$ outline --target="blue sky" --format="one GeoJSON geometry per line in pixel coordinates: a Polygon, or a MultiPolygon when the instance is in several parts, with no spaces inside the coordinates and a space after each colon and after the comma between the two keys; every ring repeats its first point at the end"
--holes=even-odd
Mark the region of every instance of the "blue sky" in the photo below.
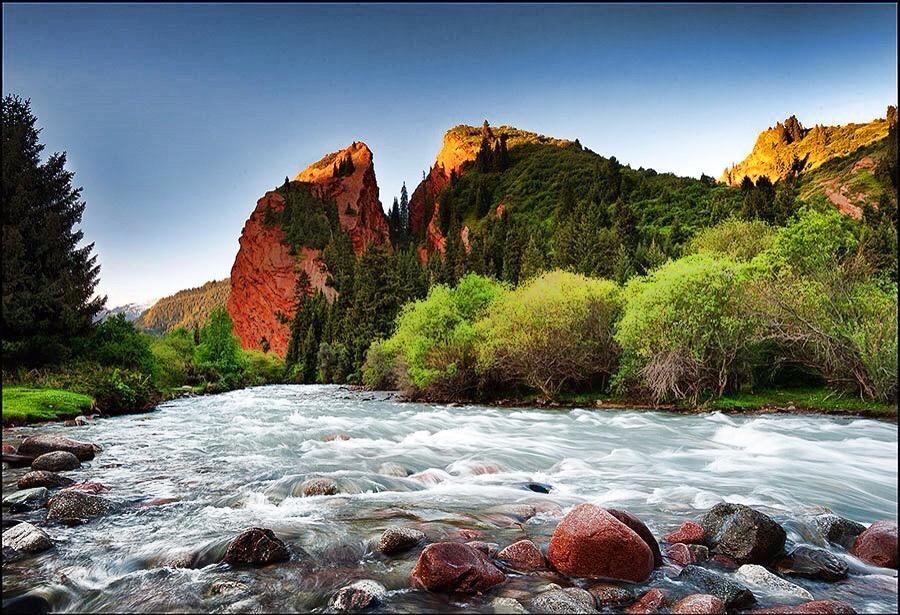
{"type": "Polygon", "coordinates": [[[717,174],[748,153],[758,132],[793,113],[806,125],[870,121],[897,100],[896,8],[891,5],[683,6],[397,5],[3,5],[3,92],[30,96],[48,151],[66,150],[88,205],[82,226],[89,241],[95,241],[102,266],[100,291],[109,295],[109,305],[148,300],[229,274],[242,226],[260,195],[327,153],[361,139],[373,149],[382,202],[388,206],[404,180],[412,189],[439,149],[443,131],[459,123],[504,123],[554,136],[580,139],[584,146],[627,163],[686,175],[717,174]]]}

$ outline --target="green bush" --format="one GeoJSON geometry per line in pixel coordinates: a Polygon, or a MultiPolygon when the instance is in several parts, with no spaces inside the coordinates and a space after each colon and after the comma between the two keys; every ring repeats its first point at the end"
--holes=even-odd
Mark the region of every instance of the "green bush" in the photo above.
{"type": "Polygon", "coordinates": [[[284,371],[284,363],[277,355],[270,353],[266,353],[256,350],[243,350],[244,381],[247,386],[258,386],[280,382],[284,371]]]}
{"type": "Polygon", "coordinates": [[[112,414],[141,410],[145,409],[153,405],[157,398],[157,394],[149,373],[144,373],[134,370],[127,370],[116,368],[102,367],[87,372],[85,386],[87,393],[93,397],[98,408],[105,413],[112,414]]]}
{"type": "Polygon", "coordinates": [[[150,347],[154,360],[153,376],[155,385],[163,391],[189,384],[193,384],[197,381],[193,364],[194,342],[192,333],[185,328],[178,328],[160,338],[154,340],[150,347]]]}
{"type": "Polygon", "coordinates": [[[377,340],[370,345],[367,352],[365,361],[362,368],[362,376],[363,384],[368,388],[374,390],[389,390],[398,386],[398,379],[396,371],[397,361],[397,352],[383,340],[377,340]]]}
{"type": "Polygon", "coordinates": [[[748,221],[735,218],[730,218],[714,226],[701,230],[689,241],[685,248],[685,254],[698,253],[705,253],[728,257],[736,261],[748,261],[767,249],[771,245],[774,235],[774,229],[761,220],[754,220],[748,221]]]}
{"type": "Polygon", "coordinates": [[[614,372],[619,352],[618,346],[613,338],[615,324],[620,314],[623,303],[621,290],[616,283],[557,270],[543,275],[502,296],[478,323],[477,328],[479,334],[478,357],[479,372],[491,374],[493,379],[514,384],[523,384],[539,391],[548,398],[553,398],[566,384],[590,382],[600,376],[604,380],[614,372]]]}
{"type": "Polygon", "coordinates": [[[658,401],[668,398],[697,400],[704,391],[720,395],[729,388],[733,388],[749,375],[753,360],[753,337],[757,326],[747,306],[745,277],[742,266],[729,259],[697,254],[668,263],[646,277],[634,279],[626,288],[626,306],[615,337],[625,356],[616,379],[624,386],[636,385],[646,390],[658,401]]]}
{"type": "Polygon", "coordinates": [[[244,358],[240,348],[239,341],[233,333],[233,323],[225,308],[220,306],[216,308],[211,312],[206,324],[200,329],[200,343],[194,351],[194,359],[197,366],[210,382],[218,381],[224,389],[237,388],[241,384],[244,367],[244,358]]]}
{"type": "Polygon", "coordinates": [[[85,355],[89,360],[93,360],[105,366],[139,370],[149,373],[153,368],[154,359],[150,347],[150,337],[136,329],[132,322],[127,321],[123,314],[117,314],[98,324],[93,335],[85,340],[86,346],[85,355]]]}

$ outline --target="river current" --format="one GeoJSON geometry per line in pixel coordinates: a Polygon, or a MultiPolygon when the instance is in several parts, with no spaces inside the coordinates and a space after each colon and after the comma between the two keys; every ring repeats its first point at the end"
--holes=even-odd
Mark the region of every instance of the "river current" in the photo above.
{"type": "MultiPolygon", "coordinates": [[[[512,576],[484,597],[450,597],[411,589],[408,579],[416,554],[386,559],[373,549],[383,529],[398,522],[424,530],[430,541],[474,536],[504,546],[527,536],[544,548],[565,509],[584,501],[627,510],[641,518],[658,538],[721,501],[748,504],[780,521],[792,542],[826,546],[808,516],[825,508],[865,524],[898,516],[898,425],[874,420],[803,415],[729,416],[717,413],[694,415],[595,409],[510,409],[401,403],[388,393],[366,393],[335,386],[270,386],[167,402],[151,413],[96,420],[85,426],[48,425],[5,430],[2,441],[14,443],[33,433],[54,433],[99,444],[104,450],[69,476],[77,481],[95,480],[111,488],[105,495],[118,505],[112,513],[78,527],[46,526],[56,548],[3,568],[3,598],[28,590],[43,595],[57,611],[156,612],[272,612],[324,610],[335,590],[357,579],[376,579],[390,590],[379,610],[392,612],[453,611],[493,612],[490,599],[500,596],[526,597],[548,583],[566,583],[554,575],[512,576]],[[252,525],[271,528],[293,551],[292,561],[259,569],[233,569],[217,563],[230,539],[252,525]],[[301,498],[298,486],[310,477],[328,477],[339,483],[340,495],[301,498]],[[510,504],[534,504],[539,514],[525,521],[510,513],[510,504]],[[418,477],[384,475],[384,463],[398,464],[418,477]],[[223,592],[222,581],[236,582],[223,592]]],[[[840,598],[861,612],[897,611],[897,576],[854,562],[851,578],[833,584],[791,578],[818,598],[840,598]]],[[[3,495],[9,495],[26,469],[3,469],[3,495]]],[[[673,584],[655,574],[645,586],[673,584]]],[[[760,606],[778,602],[758,593],[760,606]]],[[[853,561],[840,547],[827,547],[853,561]]]]}

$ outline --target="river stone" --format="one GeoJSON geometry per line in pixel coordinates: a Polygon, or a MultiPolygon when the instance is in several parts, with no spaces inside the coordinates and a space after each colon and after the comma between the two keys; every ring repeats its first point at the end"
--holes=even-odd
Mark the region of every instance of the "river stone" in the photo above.
{"type": "Polygon", "coordinates": [[[607,509],[607,512],[634,531],[648,546],[653,554],[654,560],[654,567],[662,566],[663,561],[659,545],[653,534],[639,518],[632,514],[626,511],[615,509],[607,509]]]}
{"type": "Polygon", "coordinates": [[[652,614],[659,613],[662,609],[666,601],[666,594],[657,588],[652,588],[639,597],[634,604],[624,609],[624,612],[630,614],[652,614]]]}
{"type": "Polygon", "coordinates": [[[4,615],[44,615],[51,612],[51,606],[47,599],[35,593],[27,593],[22,595],[6,599],[5,597],[2,603],[2,611],[4,615]]]}
{"type": "Polygon", "coordinates": [[[727,556],[738,564],[766,564],[783,550],[787,534],[781,526],[766,515],[742,504],[719,503],[706,513],[699,524],[703,528],[707,545],[713,553],[727,556]]]}
{"type": "Polygon", "coordinates": [[[528,613],[527,609],[516,599],[507,597],[497,597],[492,600],[490,604],[495,614],[502,615],[527,615],[528,613]]]}
{"type": "Polygon", "coordinates": [[[499,550],[499,544],[477,540],[466,542],[467,545],[472,547],[483,553],[486,557],[493,558],[499,550]]]}
{"type": "Polygon", "coordinates": [[[717,597],[709,594],[691,594],[679,600],[671,607],[670,612],[674,615],[724,615],[726,612],[725,604],[717,597]]]}
{"type": "Polygon", "coordinates": [[[854,521],[846,519],[832,513],[824,513],[815,516],[813,520],[815,524],[827,541],[841,546],[849,550],[852,546],[856,537],[867,529],[863,525],[854,521]]]}
{"type": "Polygon", "coordinates": [[[2,545],[4,548],[8,547],[22,553],[37,553],[52,548],[53,544],[49,536],[41,529],[27,522],[22,522],[6,530],[2,534],[2,545]]]}
{"type": "Polygon", "coordinates": [[[74,454],[80,461],[84,461],[93,459],[95,455],[95,445],[70,439],[65,437],[52,435],[38,435],[26,438],[19,446],[17,451],[19,455],[37,457],[46,453],[56,451],[64,451],[74,454]]]}
{"type": "Polygon", "coordinates": [[[377,472],[382,475],[396,477],[407,477],[410,473],[407,469],[398,463],[391,462],[387,462],[380,465],[377,472]]]}
{"type": "Polygon", "coordinates": [[[79,523],[85,520],[105,514],[110,507],[109,501],[104,498],[68,489],[64,489],[49,500],[47,517],[47,521],[60,521],[64,523],[79,523]]]}
{"type": "Polygon", "coordinates": [[[523,539],[512,544],[497,553],[496,559],[502,561],[514,570],[522,572],[532,572],[546,569],[546,562],[540,550],[531,540],[523,539]]]}
{"type": "Polygon", "coordinates": [[[394,555],[408,550],[416,546],[425,540],[426,536],[422,531],[413,528],[396,526],[387,528],[383,533],[378,544],[377,550],[386,555],[394,555]]]}
{"type": "Polygon", "coordinates": [[[573,587],[547,590],[541,593],[532,599],[529,611],[537,613],[559,614],[580,613],[599,613],[596,609],[593,596],[585,590],[573,587]]]}
{"type": "Polygon", "coordinates": [[[884,568],[898,569],[898,524],[894,521],[877,521],[868,528],[857,537],[850,551],[855,556],[867,564],[884,568]]]}
{"type": "Polygon", "coordinates": [[[591,593],[599,607],[613,607],[624,606],[633,603],[636,597],[633,591],[629,588],[609,583],[598,583],[588,587],[587,590],[591,593]]]}
{"type": "Polygon", "coordinates": [[[450,542],[441,542],[428,545],[421,553],[411,575],[413,583],[430,591],[465,593],[482,593],[494,586],[504,582],[506,576],[498,569],[479,551],[465,544],[450,542]]]}
{"type": "Polygon", "coordinates": [[[817,600],[794,606],[779,605],[751,611],[747,613],[762,615],[799,615],[803,614],[814,615],[855,615],[856,611],[846,602],[839,600],[817,600]]]}
{"type": "Polygon", "coordinates": [[[752,592],[744,586],[724,576],[695,565],[687,565],[678,576],[677,580],[688,584],[703,593],[711,594],[721,599],[728,609],[738,609],[747,607],[755,602],[755,598],[752,592]]]}
{"type": "Polygon", "coordinates": [[[824,549],[802,545],[796,547],[786,556],[777,561],[775,567],[777,571],[783,574],[791,574],[811,579],[831,582],[848,578],[849,565],[844,560],[824,549]]]}
{"type": "Polygon", "coordinates": [[[79,468],[81,464],[78,458],[72,453],[65,451],[52,451],[54,452],[45,453],[39,456],[32,462],[31,466],[32,470],[54,472],[73,470],[79,468]]]}
{"type": "Polygon", "coordinates": [[[24,475],[18,480],[17,485],[19,489],[28,489],[38,487],[65,487],[74,483],[73,479],[48,471],[30,471],[24,475]]]}
{"type": "Polygon", "coordinates": [[[745,564],[738,569],[735,574],[736,577],[747,584],[754,585],[764,588],[773,593],[793,596],[807,600],[813,600],[812,594],[807,590],[801,587],[783,579],[770,572],[765,568],[761,566],[753,564],[745,564]]]}
{"type": "Polygon", "coordinates": [[[306,497],[317,496],[326,496],[338,494],[339,490],[337,484],[331,479],[327,478],[313,478],[305,481],[300,485],[302,495],[306,497]]]}
{"type": "Polygon", "coordinates": [[[47,499],[49,492],[45,487],[36,487],[17,491],[3,498],[2,503],[3,507],[9,508],[13,511],[18,511],[34,509],[41,507],[47,499]]]}
{"type": "Polygon", "coordinates": [[[211,584],[208,591],[208,595],[219,595],[241,593],[249,590],[249,586],[246,584],[238,581],[223,579],[225,580],[217,580],[211,584]]]}
{"type": "Polygon", "coordinates": [[[679,565],[684,566],[696,563],[696,560],[693,553],[687,545],[683,543],[676,543],[668,546],[665,553],[667,558],[679,565]]]}
{"type": "Polygon", "coordinates": [[[697,544],[703,544],[704,540],[704,528],[694,521],[686,521],[677,529],[664,536],[663,540],[670,543],[697,544]]]}
{"type": "Polygon", "coordinates": [[[223,557],[222,561],[233,566],[245,565],[262,566],[277,562],[288,561],[290,554],[285,544],[269,529],[254,527],[243,531],[230,542],[223,557]]]}
{"type": "Polygon", "coordinates": [[[19,561],[25,558],[25,554],[22,553],[10,547],[4,546],[2,548],[2,564],[13,563],[19,561]]]}
{"type": "Polygon", "coordinates": [[[109,487],[94,481],[85,481],[85,482],[73,484],[65,488],[65,490],[78,491],[91,494],[97,494],[109,491],[109,487]]]}
{"type": "Polygon", "coordinates": [[[616,579],[641,583],[648,578],[654,567],[654,555],[647,543],[630,528],[603,509],[593,504],[585,503],[574,507],[558,524],[552,536],[547,553],[547,558],[556,570],[570,577],[616,579]]]}
{"type": "Polygon", "coordinates": [[[337,612],[352,612],[361,611],[380,603],[385,597],[387,592],[384,586],[374,580],[359,580],[337,591],[332,597],[329,602],[330,609],[337,612]]]}

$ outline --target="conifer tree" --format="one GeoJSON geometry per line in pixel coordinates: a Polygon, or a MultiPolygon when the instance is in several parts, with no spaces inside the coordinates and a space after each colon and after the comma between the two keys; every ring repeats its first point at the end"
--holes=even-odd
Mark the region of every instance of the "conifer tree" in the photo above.
{"type": "Polygon", "coordinates": [[[409,198],[405,182],[403,182],[400,194],[399,207],[401,230],[401,245],[407,245],[410,231],[409,210],[409,198]]]}
{"type": "Polygon", "coordinates": [[[524,281],[537,276],[545,270],[546,265],[544,253],[540,242],[537,233],[532,233],[529,238],[528,243],[523,253],[521,264],[520,279],[524,281]]]}

